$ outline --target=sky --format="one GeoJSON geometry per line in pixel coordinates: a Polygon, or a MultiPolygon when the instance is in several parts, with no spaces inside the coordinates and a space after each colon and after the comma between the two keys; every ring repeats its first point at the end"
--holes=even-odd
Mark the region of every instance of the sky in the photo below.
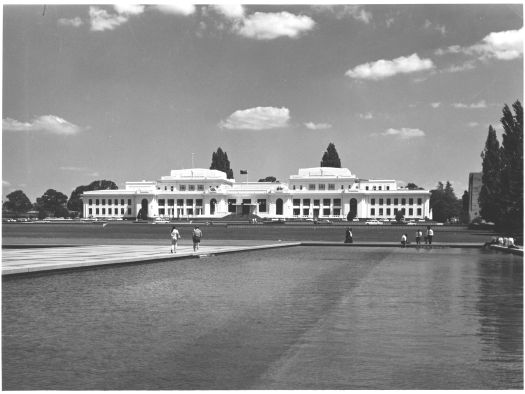
{"type": "Polygon", "coordinates": [[[210,167],[212,154],[219,147],[226,151],[237,181],[247,180],[239,171],[247,169],[249,182],[272,175],[284,182],[300,168],[317,167],[329,143],[334,143],[342,165],[362,179],[393,179],[433,189],[439,181],[450,181],[459,197],[468,187],[468,172],[481,171],[481,154],[491,124],[501,137],[502,106],[523,100],[523,13],[521,4],[317,5],[194,5],[181,3],[176,5],[3,5],[2,198],[14,190],[23,190],[32,202],[50,187],[69,196],[76,187],[101,179],[111,180],[123,188],[126,181],[157,180],[174,169],[210,167]]]}

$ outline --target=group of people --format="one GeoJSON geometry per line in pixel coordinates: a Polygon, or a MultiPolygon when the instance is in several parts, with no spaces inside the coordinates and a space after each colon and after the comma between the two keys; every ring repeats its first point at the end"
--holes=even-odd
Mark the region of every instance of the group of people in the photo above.
{"type": "Polygon", "coordinates": [[[493,237],[491,241],[490,242],[486,242],[484,246],[495,245],[511,248],[518,248],[516,247],[514,238],[511,236],[507,237],[500,236],[496,237],[493,237]]]}
{"type": "MultiPolygon", "coordinates": [[[[171,241],[171,253],[176,253],[177,248],[178,244],[178,240],[182,237],[181,236],[177,228],[174,225],[170,233],[171,241]]],[[[195,226],[192,232],[193,249],[195,253],[199,248],[200,242],[203,234],[199,227],[195,226]]]]}
{"type": "MultiPolygon", "coordinates": [[[[434,234],[433,229],[428,225],[425,234],[423,238],[423,232],[420,228],[416,230],[415,239],[417,245],[420,245],[423,239],[425,243],[431,245],[433,240],[434,234]]],[[[352,228],[347,227],[345,234],[345,239],[344,243],[353,243],[353,237],[352,228]]],[[[408,238],[408,234],[404,233],[401,238],[401,244],[404,248],[409,243],[408,238]]]]}

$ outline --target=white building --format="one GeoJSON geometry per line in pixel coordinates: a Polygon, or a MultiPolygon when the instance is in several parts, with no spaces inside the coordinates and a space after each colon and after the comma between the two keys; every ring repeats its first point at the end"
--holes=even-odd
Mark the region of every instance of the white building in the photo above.
{"type": "Polygon", "coordinates": [[[224,172],[200,168],[176,170],[156,181],[126,182],[124,189],[91,191],[83,193],[83,217],[117,218],[136,218],[141,210],[150,218],[219,218],[232,214],[244,215],[255,214],[262,218],[280,219],[311,218],[344,219],[352,210],[356,218],[365,219],[394,218],[398,210],[404,210],[405,218],[410,219],[432,218],[429,204],[430,192],[426,190],[410,190],[403,188],[398,188],[395,180],[383,180],[359,179],[346,168],[317,167],[299,169],[298,174],[290,176],[288,183],[240,182],[227,178],[224,172]]]}

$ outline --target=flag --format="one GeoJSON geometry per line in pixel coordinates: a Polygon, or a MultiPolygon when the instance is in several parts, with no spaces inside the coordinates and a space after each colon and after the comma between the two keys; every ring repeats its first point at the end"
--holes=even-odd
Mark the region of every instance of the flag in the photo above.
{"type": "Polygon", "coordinates": [[[240,170],[240,174],[242,175],[243,174],[248,174],[247,170],[240,170]]]}

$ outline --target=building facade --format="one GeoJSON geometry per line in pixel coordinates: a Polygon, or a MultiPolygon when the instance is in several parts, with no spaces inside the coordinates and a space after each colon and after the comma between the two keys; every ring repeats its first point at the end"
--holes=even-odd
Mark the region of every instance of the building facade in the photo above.
{"type": "Polygon", "coordinates": [[[84,217],[111,218],[134,218],[140,215],[155,218],[172,219],[221,218],[231,214],[244,215],[253,214],[265,219],[346,219],[349,213],[359,219],[393,219],[399,210],[404,210],[405,219],[431,219],[430,202],[430,192],[426,190],[410,190],[398,187],[396,180],[383,180],[359,179],[346,168],[317,167],[300,169],[297,175],[291,175],[287,183],[249,182],[238,182],[227,178],[224,172],[200,168],[176,170],[156,181],[126,182],[124,189],[91,191],[82,194],[84,217]]]}

